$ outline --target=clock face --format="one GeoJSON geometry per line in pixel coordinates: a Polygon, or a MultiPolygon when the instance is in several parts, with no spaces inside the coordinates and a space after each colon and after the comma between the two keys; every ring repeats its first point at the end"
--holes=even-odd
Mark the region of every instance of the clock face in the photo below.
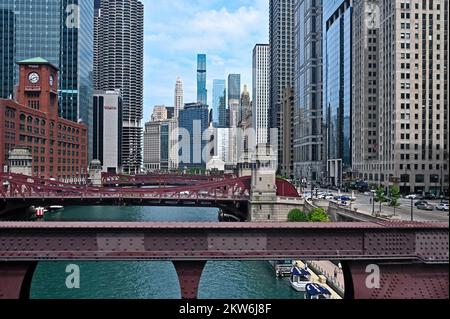
{"type": "Polygon", "coordinates": [[[30,83],[35,84],[39,82],[39,75],[36,73],[34,72],[29,74],[28,79],[30,83]]]}
{"type": "Polygon", "coordinates": [[[50,75],[49,80],[50,87],[51,86],[53,86],[54,80],[53,75],[50,75]]]}

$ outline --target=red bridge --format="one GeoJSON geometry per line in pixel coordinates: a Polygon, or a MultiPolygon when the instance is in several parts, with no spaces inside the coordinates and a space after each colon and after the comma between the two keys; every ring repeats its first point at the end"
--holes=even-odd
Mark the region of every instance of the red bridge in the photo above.
{"type": "MultiPolygon", "coordinates": [[[[119,179],[127,185],[135,185],[130,187],[96,187],[75,185],[21,175],[7,174],[0,174],[0,182],[4,185],[0,189],[0,199],[3,199],[3,206],[25,204],[29,206],[41,206],[62,205],[67,206],[122,205],[149,206],[163,205],[168,206],[194,206],[217,207],[244,218],[246,217],[251,188],[251,177],[216,176],[168,175],[134,176],[125,180],[118,176],[104,176],[105,180],[114,185],[120,184],[119,179]],[[140,186],[152,184],[152,181],[161,187],[145,188],[140,186]],[[171,186],[172,182],[176,184],[187,183],[183,186],[171,186]]],[[[290,197],[295,197],[299,196],[294,186],[282,179],[277,179],[277,192],[279,196],[290,197]]]]}
{"type": "Polygon", "coordinates": [[[79,261],[166,260],[173,261],[179,277],[183,298],[195,298],[203,268],[207,260],[279,260],[293,259],[320,260],[341,260],[344,268],[346,297],[359,299],[374,298],[384,299],[399,298],[427,299],[432,298],[449,298],[449,227],[448,223],[425,224],[415,223],[322,223],[315,224],[279,223],[139,223],[27,223],[5,222],[0,225],[0,298],[28,298],[32,276],[38,261],[79,261]],[[374,265],[379,268],[379,276],[370,272],[374,265]],[[366,284],[371,275],[375,275],[372,287],[366,284]]]}

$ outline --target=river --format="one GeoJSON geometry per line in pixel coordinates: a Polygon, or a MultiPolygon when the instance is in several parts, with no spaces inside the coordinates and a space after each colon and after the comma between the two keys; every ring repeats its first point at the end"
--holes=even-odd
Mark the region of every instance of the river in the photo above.
{"type": "MultiPolygon", "coordinates": [[[[62,262],[40,262],[33,278],[31,292],[31,298],[36,299],[180,299],[180,292],[176,272],[171,262],[82,262],[76,263],[80,269],[80,289],[68,289],[65,284],[67,275],[66,266],[70,263],[62,262]]],[[[277,279],[269,264],[264,262],[213,261],[207,263],[200,282],[199,299],[303,299],[303,293],[296,292],[291,288],[287,279],[277,279]]],[[[148,221],[213,222],[218,220],[218,209],[204,208],[140,207],[70,207],[58,212],[48,213],[45,218],[46,221],[148,221]]]]}

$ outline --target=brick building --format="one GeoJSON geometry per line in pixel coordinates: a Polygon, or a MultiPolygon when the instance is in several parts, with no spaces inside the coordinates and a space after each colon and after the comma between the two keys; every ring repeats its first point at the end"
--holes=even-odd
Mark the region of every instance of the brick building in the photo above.
{"type": "Polygon", "coordinates": [[[87,128],[84,124],[80,124],[63,119],[58,116],[58,69],[42,58],[36,58],[19,62],[19,83],[16,89],[15,100],[0,99],[0,171],[7,171],[9,152],[17,146],[30,148],[32,156],[33,176],[58,179],[64,181],[76,181],[87,173],[88,162],[87,157],[87,128]]]}

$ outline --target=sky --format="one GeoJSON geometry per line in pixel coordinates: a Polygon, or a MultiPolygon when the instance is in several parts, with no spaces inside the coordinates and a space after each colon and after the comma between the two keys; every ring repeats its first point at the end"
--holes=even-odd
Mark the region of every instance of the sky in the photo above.
{"type": "Polygon", "coordinates": [[[144,120],[149,121],[154,105],[173,106],[175,84],[177,77],[181,77],[184,85],[184,103],[196,102],[196,66],[198,53],[207,53],[207,78],[208,102],[211,106],[212,96],[212,84],[214,79],[227,79],[229,73],[241,73],[241,85],[247,84],[251,93],[252,79],[252,57],[253,47],[258,43],[268,43],[269,10],[268,6],[269,0],[142,0],[145,10],[144,43],[144,120]]]}

